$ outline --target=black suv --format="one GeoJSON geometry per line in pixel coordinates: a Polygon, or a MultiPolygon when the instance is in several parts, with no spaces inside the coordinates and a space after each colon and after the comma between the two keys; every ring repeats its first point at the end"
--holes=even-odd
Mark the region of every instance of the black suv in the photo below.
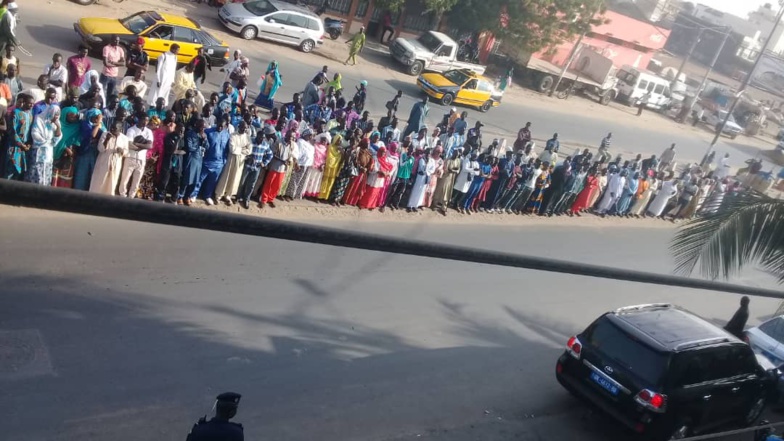
{"type": "Polygon", "coordinates": [[[722,329],[685,310],[669,304],[649,304],[623,308],[604,314],[581,333],[568,340],[566,350],[556,363],[556,376],[560,384],[574,394],[586,399],[635,432],[653,439],[678,439],[713,429],[721,425],[738,422],[747,425],[754,423],[762,413],[771,390],[772,374],[760,367],[750,347],[722,329]]]}

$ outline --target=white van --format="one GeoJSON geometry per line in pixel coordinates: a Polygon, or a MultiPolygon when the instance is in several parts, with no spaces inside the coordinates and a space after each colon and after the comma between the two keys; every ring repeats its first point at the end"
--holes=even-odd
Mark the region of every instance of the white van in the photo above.
{"type": "Polygon", "coordinates": [[[670,81],[649,72],[639,70],[629,66],[624,66],[616,75],[619,80],[617,84],[618,92],[616,99],[621,102],[634,107],[646,94],[650,93],[647,106],[648,108],[657,109],[667,108],[671,101],[670,81]]]}

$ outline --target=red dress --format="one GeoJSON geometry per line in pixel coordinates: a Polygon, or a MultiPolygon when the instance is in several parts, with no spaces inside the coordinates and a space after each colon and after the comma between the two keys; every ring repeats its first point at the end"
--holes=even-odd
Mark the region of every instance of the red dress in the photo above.
{"type": "Polygon", "coordinates": [[[572,213],[576,213],[589,208],[589,203],[594,192],[598,190],[599,182],[596,176],[589,175],[587,178],[585,187],[580,193],[571,208],[572,213]]]}
{"type": "Polygon", "coordinates": [[[485,200],[488,192],[492,185],[499,177],[499,170],[498,166],[493,166],[490,176],[484,181],[480,190],[477,196],[472,203],[472,208],[477,209],[485,200]]]}

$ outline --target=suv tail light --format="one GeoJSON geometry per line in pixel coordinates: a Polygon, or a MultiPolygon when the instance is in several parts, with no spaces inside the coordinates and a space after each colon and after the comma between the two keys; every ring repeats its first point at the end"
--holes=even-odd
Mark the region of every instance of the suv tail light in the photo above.
{"type": "Polygon", "coordinates": [[[647,389],[642,389],[635,397],[635,401],[644,407],[650,410],[658,413],[662,413],[666,410],[667,396],[652,391],[647,389]]]}
{"type": "Polygon", "coordinates": [[[572,336],[567,342],[566,346],[569,354],[576,359],[580,359],[582,347],[582,343],[578,340],[576,336],[572,336]]]}

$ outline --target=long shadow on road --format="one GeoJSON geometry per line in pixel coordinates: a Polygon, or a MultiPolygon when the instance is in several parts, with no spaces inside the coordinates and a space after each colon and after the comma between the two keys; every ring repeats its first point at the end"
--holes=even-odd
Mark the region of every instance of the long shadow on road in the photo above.
{"type": "MultiPolygon", "coordinates": [[[[209,410],[215,394],[231,389],[244,394],[238,420],[245,425],[248,439],[331,440],[389,439],[408,433],[438,430],[460,430],[464,424],[486,424],[498,421],[515,422],[512,428],[523,440],[546,439],[553,427],[525,425],[525,419],[534,415],[551,417],[560,427],[586,411],[573,409],[574,402],[555,382],[551,372],[560,348],[524,337],[513,330],[469,315],[459,305],[442,302],[442,312],[455,325],[452,333],[466,343],[456,347],[429,347],[424,343],[407,341],[391,332],[357,325],[347,320],[312,318],[297,314],[262,314],[243,311],[216,297],[214,304],[193,304],[155,299],[142,294],[95,286],[83,280],[66,277],[34,277],[0,274],[3,287],[11,287],[0,298],[0,347],[4,347],[1,358],[0,387],[11,400],[1,400],[7,439],[52,440],[85,439],[127,441],[182,438],[194,421],[209,410]],[[7,372],[24,369],[34,360],[30,353],[45,353],[51,369],[20,380],[7,372]],[[33,330],[42,336],[34,349],[13,337],[22,330],[33,330]],[[219,333],[210,329],[211,322],[231,323],[233,332],[219,333]],[[190,313],[188,321],[168,314],[171,309],[190,313]]],[[[593,436],[585,430],[606,425],[594,422],[575,424],[582,439],[614,439],[621,434],[593,436]]],[[[522,313],[515,316],[529,326],[522,313]]],[[[538,323],[543,330],[552,324],[538,323]]]]}

